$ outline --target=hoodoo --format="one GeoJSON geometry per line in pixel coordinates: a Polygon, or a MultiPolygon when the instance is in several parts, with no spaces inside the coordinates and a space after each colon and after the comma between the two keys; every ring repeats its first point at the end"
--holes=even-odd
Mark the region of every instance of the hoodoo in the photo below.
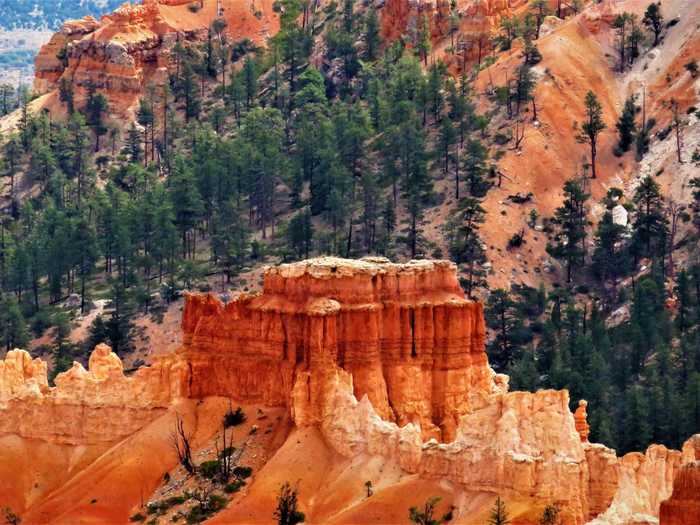
{"type": "Polygon", "coordinates": [[[291,405],[292,385],[301,372],[307,374],[310,405],[304,415],[305,423],[319,422],[323,380],[337,368],[349,372],[353,379],[353,393],[359,399],[366,395],[379,416],[403,426],[410,422],[419,425],[425,437],[452,439],[459,419],[470,407],[472,398],[490,394],[494,383],[484,350],[484,323],[481,305],[465,299],[452,264],[444,261],[417,261],[405,264],[394,264],[382,259],[351,261],[332,258],[322,258],[270,269],[265,275],[263,293],[255,296],[241,294],[225,305],[212,295],[191,295],[187,297],[183,321],[185,340],[184,352],[192,372],[190,396],[225,395],[239,400],[291,405]]]}

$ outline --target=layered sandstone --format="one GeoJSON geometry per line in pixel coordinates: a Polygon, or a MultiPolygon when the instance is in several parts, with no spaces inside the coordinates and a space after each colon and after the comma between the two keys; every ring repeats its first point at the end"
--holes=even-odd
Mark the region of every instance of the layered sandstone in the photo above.
{"type": "Polygon", "coordinates": [[[700,525],[700,435],[696,435],[685,443],[682,451],[684,464],[677,473],[673,482],[673,490],[670,498],[661,503],[659,519],[661,525],[700,525]]]}
{"type": "MultiPolygon", "coordinates": [[[[49,386],[44,363],[20,350],[11,351],[0,366],[0,435],[6,442],[62,444],[67,458],[91,449],[87,462],[126,437],[139,436],[140,450],[163,447],[164,436],[184,406],[198,406],[201,400],[215,395],[227,407],[230,398],[248,406],[272,405],[286,408],[298,428],[317,433],[333,457],[359,468],[374,461],[393,469],[397,480],[407,477],[436,486],[446,482],[458,494],[500,495],[536,513],[553,501],[561,506],[566,525],[623,525],[655,523],[661,506],[662,523],[692,523],[697,505],[697,479],[700,435],[688,441],[680,453],[654,444],[645,452],[617,457],[614,450],[589,442],[585,400],[573,415],[567,391],[508,392],[508,378],[494,373],[488,365],[484,348],[484,324],[481,306],[465,299],[457,281],[454,264],[443,261],[417,261],[399,265],[377,258],[355,261],[326,257],[267,269],[261,294],[235,294],[227,303],[211,295],[188,294],[183,315],[184,344],[180,351],[126,377],[120,359],[102,344],[91,355],[87,371],[78,362],[49,386]]],[[[14,496],[0,500],[33,512],[31,491],[13,489],[14,496]]],[[[71,506],[58,496],[39,504],[34,516],[49,516],[49,509],[71,506]]],[[[49,479],[50,467],[39,465],[45,485],[36,494],[54,493],[61,479],[49,479]]],[[[163,473],[150,470],[147,485],[152,490],[163,473]]],[[[111,449],[113,459],[131,453],[126,447],[111,449]]],[[[120,513],[136,504],[137,491],[131,490],[129,503],[120,513]]],[[[298,472],[285,472],[278,475],[291,479],[298,472]]],[[[220,420],[212,419],[208,428],[218,426],[220,420]]],[[[469,505],[454,510],[468,512],[469,505]]]]}
{"type": "MultiPolygon", "coordinates": [[[[37,94],[53,93],[55,106],[60,82],[66,82],[73,88],[77,108],[83,104],[89,86],[93,86],[107,97],[110,113],[119,116],[129,115],[149,84],[162,85],[167,79],[170,63],[173,59],[172,50],[177,41],[194,40],[204,38],[213,20],[221,16],[227,23],[226,34],[234,42],[247,38],[259,46],[279,29],[279,22],[270,0],[245,3],[234,0],[205,0],[197,3],[177,0],[145,0],[143,4],[125,4],[110,14],[102,17],[99,22],[90,16],[78,21],[69,21],[41,49],[36,58],[34,89],[37,94]]],[[[60,106],[47,108],[58,111],[60,106]]]]}
{"type": "Polygon", "coordinates": [[[163,413],[175,398],[179,397],[184,370],[176,360],[166,360],[151,367],[140,368],[131,378],[124,375],[121,359],[105,345],[98,345],[90,356],[88,371],[77,361],[70,370],[57,376],[54,388],[48,385],[45,363],[39,359],[32,359],[25,350],[10,350],[0,365],[0,434],[15,434],[23,438],[42,439],[53,443],[86,445],[113,441],[129,436],[163,413]]]}
{"type": "Polygon", "coordinates": [[[405,264],[394,264],[382,259],[349,261],[328,257],[270,269],[265,273],[263,293],[259,295],[237,295],[227,305],[211,295],[188,295],[183,316],[184,352],[192,370],[190,396],[228,395],[247,402],[290,405],[295,373],[304,372],[308,380],[308,396],[312,409],[304,411],[304,425],[321,421],[321,403],[324,377],[337,366],[352,374],[355,397],[362,398],[365,394],[379,415],[402,426],[412,422],[418,424],[426,436],[452,437],[460,416],[466,412],[475,398],[492,393],[493,376],[484,351],[484,323],[481,305],[465,299],[457,279],[454,265],[444,261],[416,261],[405,264]]]}

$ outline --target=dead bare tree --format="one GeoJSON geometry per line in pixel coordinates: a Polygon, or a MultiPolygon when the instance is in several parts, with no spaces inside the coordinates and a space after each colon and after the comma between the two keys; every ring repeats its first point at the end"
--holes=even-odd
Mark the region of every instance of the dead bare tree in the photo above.
{"type": "Polygon", "coordinates": [[[531,99],[533,111],[533,117],[532,121],[535,122],[538,120],[537,115],[537,107],[534,94],[532,95],[531,99]]]}
{"type": "Polygon", "coordinates": [[[520,149],[522,143],[525,137],[525,123],[523,122],[521,127],[520,125],[521,123],[519,119],[515,121],[515,126],[513,135],[514,147],[513,149],[516,150],[520,149]]]}
{"type": "Polygon", "coordinates": [[[227,482],[230,477],[237,460],[240,454],[234,454],[237,452],[233,446],[233,430],[227,433],[227,428],[224,422],[222,422],[221,447],[220,450],[218,438],[215,444],[217,458],[219,461],[219,475],[223,483],[227,482]]]}
{"type": "Polygon", "coordinates": [[[195,470],[194,464],[192,460],[190,438],[190,436],[185,432],[183,419],[176,413],[176,429],[171,435],[172,442],[176,452],[179,462],[189,474],[193,474],[195,470]]]}
{"type": "Polygon", "coordinates": [[[683,163],[682,156],[682,140],[681,129],[683,122],[679,112],[678,102],[674,98],[671,101],[671,106],[673,117],[672,125],[675,130],[676,141],[677,157],[679,163],[683,163]]]}
{"type": "Polygon", "coordinates": [[[671,228],[669,234],[668,258],[669,268],[669,275],[674,276],[674,263],[673,256],[675,241],[679,224],[679,220],[683,222],[687,222],[690,220],[690,216],[686,210],[686,205],[677,203],[673,200],[669,200],[667,207],[666,212],[670,217],[671,228]]]}

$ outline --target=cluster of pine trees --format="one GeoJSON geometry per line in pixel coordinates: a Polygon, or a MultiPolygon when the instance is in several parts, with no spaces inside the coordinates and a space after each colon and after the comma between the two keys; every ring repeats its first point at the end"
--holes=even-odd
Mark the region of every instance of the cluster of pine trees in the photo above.
{"type": "Polygon", "coordinates": [[[566,181],[564,188],[565,200],[548,226],[551,230],[550,253],[575,270],[579,284],[547,290],[515,285],[509,290],[499,289],[491,292],[486,309],[488,323],[495,335],[489,346],[490,360],[494,366],[509,373],[515,389],[569,388],[573,405],[580,399],[587,399],[593,440],[605,443],[623,452],[644,449],[651,441],[678,448],[687,437],[700,429],[700,281],[700,265],[694,263],[673,275],[673,250],[677,248],[676,233],[680,222],[697,221],[698,201],[688,210],[664,199],[656,182],[648,176],[639,185],[631,202],[627,204],[633,219],[629,227],[614,223],[611,210],[621,195],[620,190],[611,190],[603,203],[607,210],[598,224],[592,243],[588,241],[587,194],[578,180],[566,181]]]}
{"type": "MultiPolygon", "coordinates": [[[[223,289],[249,266],[267,258],[288,261],[324,253],[356,258],[370,253],[398,257],[448,256],[460,266],[463,287],[470,297],[482,295],[486,285],[486,252],[479,232],[487,217],[481,201],[500,178],[495,166],[506,144],[521,145],[527,112],[536,120],[532,67],[541,57],[535,43],[548,6],[535,0],[525,18],[505,20],[496,41],[478,44],[508,50],[516,38],[523,40],[522,61],[504,85],[490,88],[491,108],[477,112],[470,85],[483,59],[480,46],[476,70],[453,79],[442,62],[431,60],[428,21],[380,52],[379,23],[375,8],[359,11],[352,0],[322,8],[295,0],[280,2],[281,29],[263,50],[248,40],[230,41],[224,19],[215,19],[204,42],[179,41],[174,47],[166,84],[147,87],[133,122],[123,128],[110,121],[108,101],[93,84],[77,97],[71,81],[61,81],[58,95],[70,118],[63,122],[29,111],[29,96],[21,94],[19,128],[3,142],[3,169],[12,203],[0,224],[0,339],[5,348],[25,346],[30,337],[56,326],[52,348],[58,372],[96,343],[107,340],[118,353],[130,349],[135,313],[152,311],[184,288],[209,289],[218,274],[223,289]],[[59,306],[70,294],[78,294],[82,313],[94,299],[110,300],[105,314],[96,320],[83,347],[67,342],[70,318],[59,306]],[[447,254],[425,235],[426,212],[450,199],[450,212],[444,227],[447,254]],[[323,50],[320,70],[309,64],[314,49],[323,50]],[[512,133],[491,132],[493,120],[501,130],[514,126],[512,133]]],[[[511,374],[516,388],[569,387],[574,400],[589,399],[594,438],[625,450],[638,449],[652,440],[673,445],[700,427],[698,392],[700,363],[694,351],[700,300],[695,269],[685,276],[682,322],[665,308],[677,226],[690,213],[663,199],[653,179],[646,179],[629,205],[635,223],[631,233],[612,222],[613,193],[604,203],[607,209],[590,243],[586,181],[573,179],[565,184],[565,201],[545,227],[551,236],[548,252],[565,264],[570,282],[576,274],[590,276],[606,294],[583,301],[573,285],[548,291],[520,287],[490,293],[487,318],[495,336],[489,350],[493,365],[511,374]],[[652,417],[651,398],[686,414],[687,428],[652,417]],[[630,320],[606,329],[606,314],[629,300],[632,304],[630,320]],[[641,261],[651,260],[651,275],[624,285],[641,261]]],[[[591,148],[593,167],[597,135],[603,128],[599,102],[592,93],[585,101],[589,118],[578,134],[591,148]]],[[[639,139],[633,101],[618,124],[621,151],[639,139]]]]}

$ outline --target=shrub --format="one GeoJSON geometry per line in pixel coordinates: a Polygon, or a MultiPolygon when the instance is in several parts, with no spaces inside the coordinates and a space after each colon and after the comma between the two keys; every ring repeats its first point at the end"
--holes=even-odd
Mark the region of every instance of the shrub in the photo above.
{"type": "Polygon", "coordinates": [[[246,482],[241,479],[239,479],[227,484],[224,488],[224,491],[228,494],[230,494],[238,492],[244,485],[245,487],[246,482]]]}
{"type": "Polygon", "coordinates": [[[140,513],[138,513],[133,515],[128,519],[132,522],[142,522],[146,519],[144,515],[140,513]]]}
{"type": "Polygon", "coordinates": [[[202,476],[209,479],[213,479],[220,471],[221,464],[219,460],[210,460],[202,463],[199,467],[199,471],[202,476]]]}
{"type": "Polygon", "coordinates": [[[241,479],[245,479],[251,476],[252,474],[252,469],[251,467],[243,466],[236,466],[233,470],[233,475],[238,478],[241,479]]]}
{"type": "Polygon", "coordinates": [[[200,6],[199,3],[195,2],[193,2],[188,5],[189,12],[190,11],[193,13],[195,13],[199,11],[200,10],[200,6]]]}
{"type": "Polygon", "coordinates": [[[516,248],[521,247],[524,241],[524,232],[518,232],[511,237],[508,242],[508,248],[516,248]]]}
{"type": "Polygon", "coordinates": [[[228,411],[224,416],[224,426],[227,428],[234,426],[237,426],[245,422],[247,418],[241,407],[239,405],[234,412],[230,407],[228,411]]]}
{"type": "Polygon", "coordinates": [[[692,60],[684,65],[685,69],[690,72],[691,76],[694,78],[696,78],[698,74],[698,65],[696,61],[692,60]]]}
{"type": "Polygon", "coordinates": [[[184,503],[187,499],[183,496],[172,496],[166,500],[167,505],[170,507],[184,503]]]}

